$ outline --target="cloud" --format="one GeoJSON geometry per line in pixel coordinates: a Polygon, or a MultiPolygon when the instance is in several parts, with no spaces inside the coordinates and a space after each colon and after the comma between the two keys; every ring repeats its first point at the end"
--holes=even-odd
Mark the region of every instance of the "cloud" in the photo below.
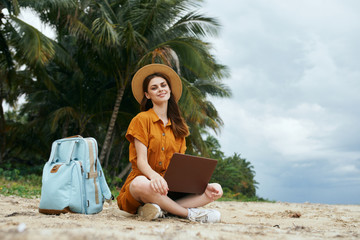
{"type": "Polygon", "coordinates": [[[360,45],[360,16],[355,9],[360,9],[360,2],[335,0],[323,1],[283,1],[279,0],[265,1],[207,1],[206,8],[210,16],[218,16],[224,27],[219,39],[214,40],[217,55],[222,63],[230,67],[232,77],[225,81],[233,90],[233,99],[212,99],[226,124],[219,138],[223,149],[228,156],[235,152],[240,153],[254,165],[259,183],[259,195],[265,197],[282,201],[312,201],[328,203],[360,203],[360,181],[360,108],[356,105],[360,104],[360,45]],[[333,193],[338,191],[342,196],[333,193]]]}

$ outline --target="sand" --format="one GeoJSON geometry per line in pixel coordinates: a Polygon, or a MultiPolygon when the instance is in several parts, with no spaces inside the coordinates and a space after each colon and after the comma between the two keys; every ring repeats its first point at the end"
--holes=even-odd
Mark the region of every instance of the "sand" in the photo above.
{"type": "Polygon", "coordinates": [[[186,240],[195,239],[360,239],[360,205],[331,205],[306,203],[300,204],[293,203],[223,202],[218,201],[205,206],[209,208],[214,208],[220,211],[222,215],[222,222],[213,224],[204,224],[191,222],[187,220],[174,217],[170,217],[151,221],[143,221],[138,217],[119,210],[114,202],[110,205],[106,203],[102,212],[94,215],[70,214],[62,214],[58,216],[45,215],[38,213],[39,199],[28,199],[12,196],[0,196],[0,239],[43,239],[47,240],[54,239],[151,239],[182,239],[186,240]]]}

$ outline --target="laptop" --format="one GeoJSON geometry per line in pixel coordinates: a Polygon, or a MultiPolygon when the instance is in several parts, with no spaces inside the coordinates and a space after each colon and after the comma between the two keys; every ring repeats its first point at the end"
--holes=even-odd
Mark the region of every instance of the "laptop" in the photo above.
{"type": "Polygon", "coordinates": [[[178,153],[174,153],[164,177],[167,182],[170,191],[175,192],[202,194],[205,190],[208,184],[217,164],[217,160],[178,153]]]}

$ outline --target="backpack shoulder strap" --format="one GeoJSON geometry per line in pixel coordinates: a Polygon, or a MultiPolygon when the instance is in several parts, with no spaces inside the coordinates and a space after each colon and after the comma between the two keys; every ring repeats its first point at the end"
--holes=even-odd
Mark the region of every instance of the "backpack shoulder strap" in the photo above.
{"type": "Polygon", "coordinates": [[[105,178],[101,165],[99,160],[97,160],[98,169],[101,174],[100,173],[99,179],[100,187],[103,195],[106,200],[113,200],[114,198],[114,196],[112,195],[108,185],[105,178]]]}

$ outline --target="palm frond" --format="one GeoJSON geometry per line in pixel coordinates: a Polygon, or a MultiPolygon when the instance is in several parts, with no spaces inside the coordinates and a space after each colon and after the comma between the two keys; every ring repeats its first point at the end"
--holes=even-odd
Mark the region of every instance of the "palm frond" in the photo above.
{"type": "Polygon", "coordinates": [[[73,57],[67,50],[65,47],[60,44],[61,43],[55,42],[54,45],[56,53],[53,60],[55,64],[65,70],[74,72],[73,73],[74,79],[84,79],[84,74],[78,64],[78,63],[73,57]]]}
{"type": "MultiPolygon", "coordinates": [[[[79,2],[79,1],[76,0],[49,0],[43,1],[25,0],[21,0],[20,3],[21,7],[29,7],[39,12],[39,13],[43,11],[53,11],[57,12],[59,9],[66,11],[64,10],[76,9],[79,2]]],[[[82,1],[80,1],[80,2],[84,2],[82,1]]]]}
{"type": "Polygon", "coordinates": [[[212,70],[210,65],[208,63],[208,57],[211,57],[207,51],[204,51],[204,47],[207,44],[198,39],[190,38],[186,37],[176,38],[159,44],[154,48],[159,48],[165,46],[169,47],[176,53],[179,58],[182,65],[195,74],[199,78],[205,78],[211,75],[212,70]]]}
{"type": "Polygon", "coordinates": [[[13,69],[14,65],[11,52],[10,52],[8,44],[0,28],[0,53],[1,51],[3,55],[1,61],[5,63],[1,63],[1,66],[5,66],[6,67],[1,67],[2,70],[4,68],[8,70],[13,69]]]}
{"type": "Polygon", "coordinates": [[[118,35],[116,31],[116,25],[115,25],[110,22],[105,18],[98,18],[96,19],[95,19],[92,25],[92,31],[98,40],[99,44],[104,44],[108,46],[111,46],[119,44],[119,40],[118,35]]]}
{"type": "Polygon", "coordinates": [[[103,18],[108,19],[106,20],[112,24],[116,24],[118,22],[117,17],[115,13],[107,0],[103,0],[99,2],[96,2],[96,4],[98,7],[103,18]]]}
{"type": "Polygon", "coordinates": [[[52,119],[51,130],[54,131],[55,131],[58,126],[58,123],[61,119],[70,117],[74,119],[79,119],[78,113],[77,112],[74,108],[67,106],[65,107],[63,107],[56,110],[50,115],[52,115],[52,119]]]}
{"type": "Polygon", "coordinates": [[[11,19],[17,26],[15,27],[18,29],[18,33],[12,43],[21,51],[17,53],[18,57],[20,53],[25,60],[29,63],[34,66],[38,64],[43,65],[49,62],[50,59],[52,59],[55,53],[54,46],[51,40],[44,35],[34,27],[28,24],[16,17],[12,16],[11,19]]]}
{"type": "Polygon", "coordinates": [[[199,79],[195,81],[194,84],[204,95],[208,95],[220,97],[224,98],[227,97],[231,97],[231,92],[230,88],[226,85],[218,81],[211,80],[207,79],[199,79]]]}
{"type": "Polygon", "coordinates": [[[196,12],[191,12],[182,17],[169,28],[166,32],[166,34],[170,34],[177,37],[184,36],[188,36],[197,37],[201,36],[204,37],[213,36],[217,36],[219,30],[220,24],[217,19],[204,16],[196,12]]]}
{"type": "Polygon", "coordinates": [[[76,17],[74,16],[68,15],[67,18],[68,18],[68,22],[67,27],[68,25],[69,32],[78,38],[82,40],[87,42],[91,42],[94,38],[94,35],[92,31],[81,21],[76,17]]]}
{"type": "Polygon", "coordinates": [[[120,38],[121,38],[120,42],[120,46],[123,46],[126,50],[128,52],[132,51],[139,52],[143,52],[146,47],[147,39],[142,35],[134,29],[132,23],[128,20],[123,28],[119,28],[120,31],[121,29],[120,38]]]}
{"type": "Polygon", "coordinates": [[[14,16],[10,16],[11,22],[14,26],[9,26],[9,38],[8,42],[16,51],[14,58],[19,65],[25,65],[32,69],[32,73],[41,80],[45,82],[49,89],[56,91],[56,89],[52,82],[50,77],[46,71],[45,67],[54,56],[55,54],[54,42],[39,31],[37,29],[14,16]]]}
{"type": "Polygon", "coordinates": [[[198,125],[203,128],[209,128],[217,132],[218,132],[223,124],[223,122],[218,114],[217,110],[211,102],[207,101],[205,97],[199,89],[191,83],[186,80],[187,79],[182,78],[183,86],[183,93],[179,103],[185,119],[189,123],[199,124],[198,125]]]}

